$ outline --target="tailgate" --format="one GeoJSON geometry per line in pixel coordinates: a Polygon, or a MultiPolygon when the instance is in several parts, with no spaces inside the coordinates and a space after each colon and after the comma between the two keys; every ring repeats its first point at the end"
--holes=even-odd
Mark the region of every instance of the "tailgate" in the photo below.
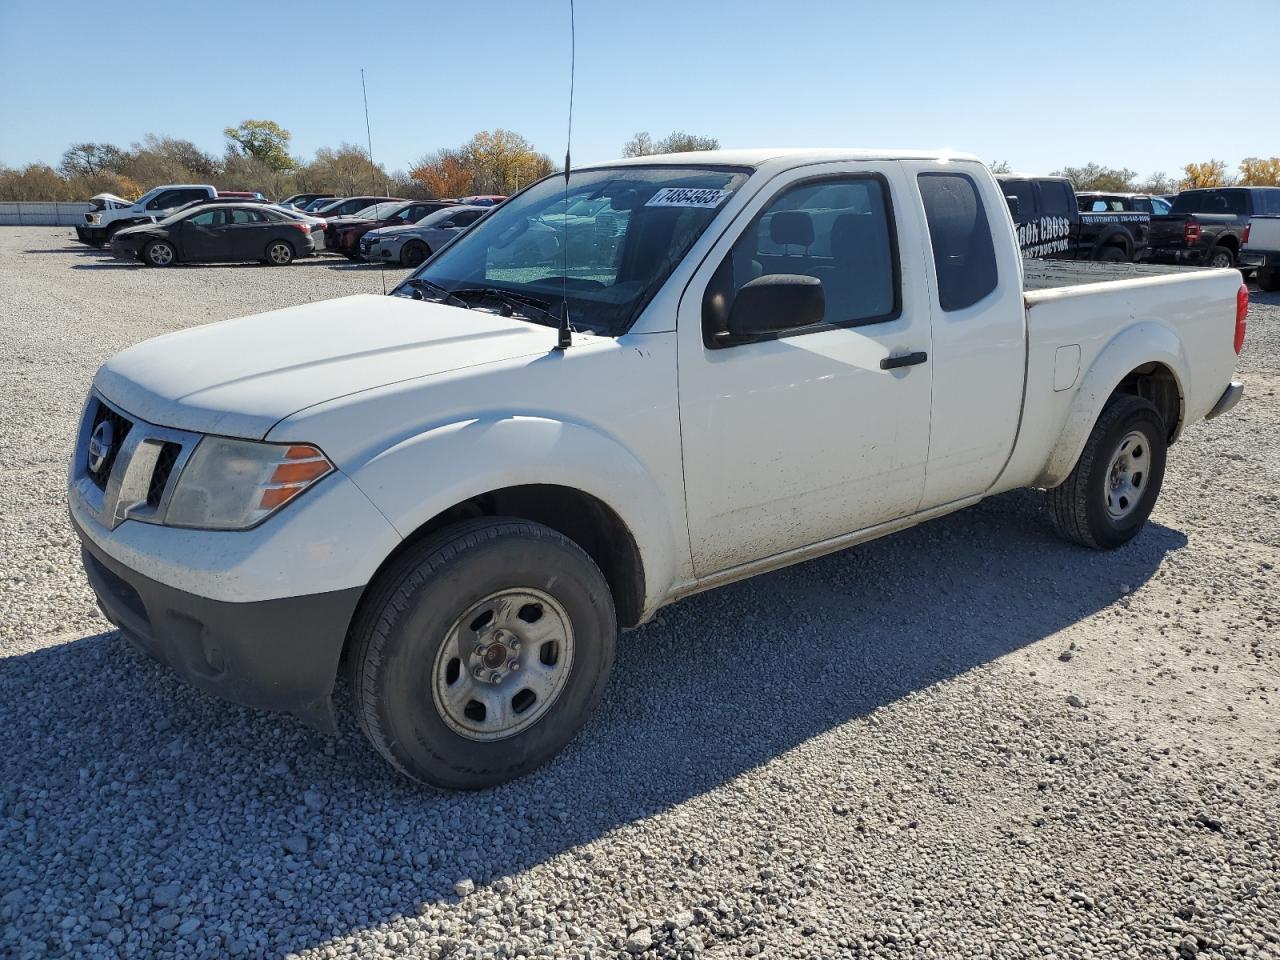
{"type": "Polygon", "coordinates": [[[1153,215],[1150,220],[1150,230],[1148,244],[1152,247],[1167,247],[1182,246],[1184,242],[1184,231],[1189,216],[1183,214],[1153,215]]]}

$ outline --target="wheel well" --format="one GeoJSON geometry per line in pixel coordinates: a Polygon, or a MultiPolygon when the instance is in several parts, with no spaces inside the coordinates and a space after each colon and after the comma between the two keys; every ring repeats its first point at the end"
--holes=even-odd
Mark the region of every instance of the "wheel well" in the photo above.
{"type": "Polygon", "coordinates": [[[1233,235],[1228,234],[1218,238],[1215,242],[1215,245],[1227,247],[1238,252],[1239,242],[1233,235]]]}
{"type": "Polygon", "coordinates": [[[1182,413],[1182,397],[1176,377],[1168,367],[1158,362],[1152,362],[1143,365],[1130,372],[1113,391],[1112,397],[1121,394],[1131,394],[1148,400],[1157,408],[1168,428],[1167,439],[1171,444],[1177,433],[1182,413]]]}
{"type": "Polygon", "coordinates": [[[423,524],[404,540],[379,568],[379,574],[403,553],[446,526],[464,520],[487,516],[513,517],[543,524],[565,535],[583,549],[599,567],[610,587],[620,627],[636,626],[643,611],[645,586],[642,560],[631,532],[613,509],[595,497],[573,488],[558,485],[536,484],[502,488],[474,497],[441,512],[423,524]]]}

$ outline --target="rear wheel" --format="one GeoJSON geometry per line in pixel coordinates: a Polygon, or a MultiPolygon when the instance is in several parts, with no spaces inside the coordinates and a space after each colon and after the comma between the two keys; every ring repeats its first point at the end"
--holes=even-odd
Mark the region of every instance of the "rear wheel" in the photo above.
{"type": "Polygon", "coordinates": [[[290,264],[296,255],[291,244],[283,240],[275,240],[268,244],[265,253],[265,260],[268,265],[281,266],[290,264]]]}
{"type": "Polygon", "coordinates": [[[408,268],[413,268],[421,265],[430,254],[429,248],[420,241],[410,241],[402,247],[399,258],[402,266],[408,268]]]}
{"type": "Polygon", "coordinates": [[[1123,248],[1114,245],[1103,247],[1100,253],[1098,259],[1104,262],[1123,262],[1128,259],[1123,248]]]}
{"type": "Polygon", "coordinates": [[[1108,549],[1123,545],[1139,532],[1153,509],[1162,484],[1167,450],[1167,427],[1158,411],[1148,400],[1127,393],[1111,400],[1099,417],[1072,472],[1062,484],[1048,492],[1052,522],[1060,535],[1084,546],[1108,549]]]}
{"type": "Polygon", "coordinates": [[[1232,268],[1235,264],[1235,259],[1232,250],[1228,247],[1220,245],[1216,245],[1210,249],[1206,259],[1206,265],[1210,267],[1219,268],[1232,268]]]}
{"type": "Polygon", "coordinates": [[[1261,290],[1268,292],[1275,292],[1280,291],[1280,270],[1273,268],[1260,268],[1257,272],[1257,281],[1261,290]]]}
{"type": "Polygon", "coordinates": [[[617,626],[611,594],[599,568],[581,548],[551,528],[522,520],[486,518],[448,527],[405,555],[373,584],[353,627],[352,674],[356,712],[365,735],[391,764],[414,780],[446,788],[476,789],[495,785],[525,774],[546,762],[574,738],[599,703],[612,661],[617,626]]]}
{"type": "Polygon", "coordinates": [[[175,248],[168,241],[160,240],[153,240],[146,245],[143,252],[143,261],[149,265],[159,267],[171,266],[177,260],[175,248]]]}

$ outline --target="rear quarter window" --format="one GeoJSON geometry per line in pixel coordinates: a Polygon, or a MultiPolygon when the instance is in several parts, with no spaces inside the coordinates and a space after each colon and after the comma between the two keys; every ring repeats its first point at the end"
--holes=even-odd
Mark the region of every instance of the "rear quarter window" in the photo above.
{"type": "MultiPolygon", "coordinates": [[[[967,174],[925,173],[918,176],[918,183],[926,214],[937,279],[939,304],[945,312],[956,311],[972,306],[991,294],[997,288],[998,276],[993,240],[987,215],[975,183],[967,174]]],[[[1007,194],[1010,184],[1001,184],[1007,194]]]]}

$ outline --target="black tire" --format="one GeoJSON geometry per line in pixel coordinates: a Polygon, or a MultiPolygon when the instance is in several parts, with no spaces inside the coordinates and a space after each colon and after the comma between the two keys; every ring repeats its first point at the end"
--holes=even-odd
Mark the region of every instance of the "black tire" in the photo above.
{"type": "Polygon", "coordinates": [[[1256,275],[1257,282],[1260,289],[1266,292],[1276,292],[1280,291],[1280,269],[1272,268],[1259,268],[1256,275]]]}
{"type": "Polygon", "coordinates": [[[1102,248],[1099,253],[1098,260],[1102,262],[1124,262],[1128,260],[1125,250],[1121,247],[1113,245],[1109,245],[1102,248]]]}
{"type": "Polygon", "coordinates": [[[167,267],[177,262],[176,250],[172,244],[164,240],[153,240],[146,244],[143,250],[141,260],[149,266],[160,267],[167,267]]]}
{"type": "MultiPolygon", "coordinates": [[[[481,789],[525,775],[549,760],[575,737],[599,704],[612,663],[617,629],[613,600],[604,577],[589,556],[568,538],[542,525],[518,519],[487,518],[455,524],[430,537],[383,572],[371,586],[353,624],[350,665],[355,710],[362,730],[382,756],[411,780],[451,789],[481,789]],[[452,654],[451,635],[481,651],[473,620],[463,635],[462,623],[499,592],[532,589],[550,597],[567,617],[572,632],[562,683],[528,725],[498,739],[483,739],[458,730],[438,703],[438,685],[468,667],[452,654]]],[[[536,641],[524,645],[525,673],[509,672],[493,689],[514,711],[537,665],[530,656],[545,662],[536,641]]]]}
{"type": "Polygon", "coordinates": [[[1062,484],[1048,491],[1051,520],[1056,530],[1064,538],[1094,549],[1112,549],[1122,545],[1134,537],[1146,522],[1157,500],[1162,483],[1166,460],[1168,428],[1157,409],[1148,400],[1125,393],[1112,399],[1099,417],[1073,470],[1062,484]],[[1129,503],[1122,495],[1113,508],[1124,513],[1120,516],[1112,515],[1111,497],[1116,493],[1111,487],[1113,462],[1122,452],[1121,448],[1135,432],[1142,438],[1139,442],[1145,451],[1129,445],[1130,454],[1145,457],[1146,468],[1136,475],[1138,495],[1129,503]]]}
{"type": "Polygon", "coordinates": [[[399,260],[402,267],[409,268],[415,268],[420,265],[429,257],[431,252],[425,243],[416,240],[407,242],[400,251],[399,260]]]}
{"type": "Polygon", "coordinates": [[[1222,268],[1231,268],[1235,266],[1235,257],[1233,252],[1229,247],[1218,244],[1211,247],[1205,258],[1204,265],[1209,267],[1222,268]]]}
{"type": "Polygon", "coordinates": [[[270,241],[264,251],[265,255],[263,262],[270,266],[284,266],[292,263],[296,255],[293,245],[285,239],[277,239],[270,241]]]}

